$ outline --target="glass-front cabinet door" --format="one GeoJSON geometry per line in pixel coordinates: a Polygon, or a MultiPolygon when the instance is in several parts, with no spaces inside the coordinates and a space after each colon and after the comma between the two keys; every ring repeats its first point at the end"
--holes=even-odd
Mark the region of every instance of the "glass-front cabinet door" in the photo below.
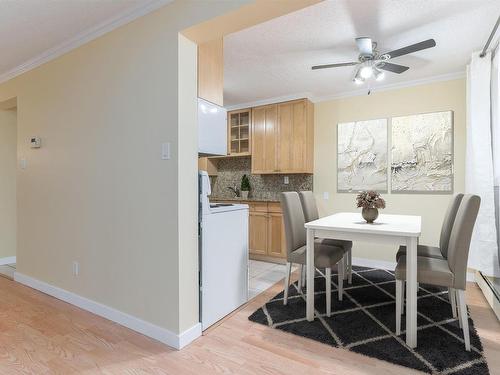
{"type": "Polygon", "coordinates": [[[251,109],[244,109],[235,111],[228,112],[228,154],[234,156],[250,155],[251,114],[251,109]]]}

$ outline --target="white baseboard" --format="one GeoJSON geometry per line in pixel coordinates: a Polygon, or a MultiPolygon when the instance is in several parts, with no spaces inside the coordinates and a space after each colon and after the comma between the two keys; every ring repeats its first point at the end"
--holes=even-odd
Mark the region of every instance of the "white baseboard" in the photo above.
{"type": "Polygon", "coordinates": [[[487,283],[483,278],[479,272],[476,272],[475,277],[476,277],[476,281],[486,299],[490,305],[496,316],[499,321],[500,321],[500,302],[496,297],[490,287],[487,283]]]}
{"type": "Polygon", "coordinates": [[[97,302],[60,288],[54,286],[15,271],[14,280],[20,283],[78,307],[112,321],[161,342],[176,349],[181,349],[197,338],[201,336],[201,324],[199,323],[187,330],[179,334],[176,334],[166,329],[97,302]]]}
{"type": "Polygon", "coordinates": [[[396,262],[377,260],[373,259],[363,258],[353,257],[352,260],[352,264],[356,266],[368,267],[372,268],[376,268],[388,270],[394,270],[396,266],[396,262]]]}
{"type": "MultiPolygon", "coordinates": [[[[396,262],[377,260],[365,258],[361,258],[353,257],[352,260],[352,264],[358,266],[376,268],[388,270],[394,270],[396,266],[396,262]]],[[[467,272],[467,282],[475,282],[476,280],[474,272],[467,272]]]]}
{"type": "Polygon", "coordinates": [[[16,264],[16,256],[10,256],[12,257],[8,257],[0,258],[0,265],[16,264]]]}
{"type": "Polygon", "coordinates": [[[181,333],[178,337],[178,348],[176,349],[181,349],[189,344],[199,337],[203,336],[202,335],[202,327],[201,323],[197,323],[197,324],[181,333]]]}

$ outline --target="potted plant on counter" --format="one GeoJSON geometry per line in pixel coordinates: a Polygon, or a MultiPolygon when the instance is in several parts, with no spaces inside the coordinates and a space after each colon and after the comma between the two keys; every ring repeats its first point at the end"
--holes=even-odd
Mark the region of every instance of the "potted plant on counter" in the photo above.
{"type": "Polygon", "coordinates": [[[251,188],[250,182],[248,177],[245,173],[242,177],[241,182],[241,195],[243,200],[248,199],[248,195],[251,188]]]}
{"type": "Polygon", "coordinates": [[[362,209],[362,215],[367,223],[373,223],[377,219],[378,215],[378,209],[383,209],[386,205],[385,200],[381,197],[379,193],[375,191],[363,191],[358,194],[356,199],[358,208],[361,207],[362,209]]]}

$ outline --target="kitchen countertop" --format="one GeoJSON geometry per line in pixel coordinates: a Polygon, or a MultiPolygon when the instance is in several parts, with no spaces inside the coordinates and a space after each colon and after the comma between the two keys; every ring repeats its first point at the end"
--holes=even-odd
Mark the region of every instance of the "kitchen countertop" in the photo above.
{"type": "Polygon", "coordinates": [[[279,199],[270,197],[249,197],[246,199],[241,198],[243,197],[216,197],[210,196],[210,202],[223,201],[247,202],[279,202],[279,199]]]}

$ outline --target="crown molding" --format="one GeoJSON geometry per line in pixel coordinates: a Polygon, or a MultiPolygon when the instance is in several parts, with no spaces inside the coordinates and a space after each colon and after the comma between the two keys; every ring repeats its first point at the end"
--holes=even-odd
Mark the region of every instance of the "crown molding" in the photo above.
{"type": "Polygon", "coordinates": [[[228,106],[224,106],[228,111],[254,107],[288,101],[306,98],[310,99],[312,96],[312,94],[308,92],[299,93],[285,96],[274,97],[250,102],[249,102],[228,106]]]}
{"type": "MultiPolygon", "coordinates": [[[[458,72],[450,73],[428,77],[420,79],[397,83],[378,86],[370,89],[370,93],[373,94],[379,92],[410,87],[411,87],[438,82],[458,79],[466,77],[466,70],[458,72]]],[[[311,99],[314,103],[357,96],[367,95],[368,87],[332,95],[311,97],[311,99]]]]}
{"type": "MultiPolygon", "coordinates": [[[[226,106],[226,110],[235,110],[270,104],[303,98],[307,98],[314,103],[350,97],[367,95],[368,87],[364,87],[359,89],[326,96],[314,96],[312,93],[308,92],[299,93],[286,96],[276,97],[250,102],[228,106],[226,106]]],[[[397,83],[378,86],[370,89],[372,94],[379,92],[410,87],[444,81],[466,78],[466,70],[458,72],[450,73],[428,77],[420,79],[397,83]]]]}
{"type": "Polygon", "coordinates": [[[0,74],[0,83],[3,83],[13,78],[29,71],[61,56],[119,27],[131,22],[172,2],[174,0],[149,0],[138,6],[120,13],[113,17],[78,34],[74,37],[56,46],[45,51],[31,59],[4,73],[0,74]]]}

